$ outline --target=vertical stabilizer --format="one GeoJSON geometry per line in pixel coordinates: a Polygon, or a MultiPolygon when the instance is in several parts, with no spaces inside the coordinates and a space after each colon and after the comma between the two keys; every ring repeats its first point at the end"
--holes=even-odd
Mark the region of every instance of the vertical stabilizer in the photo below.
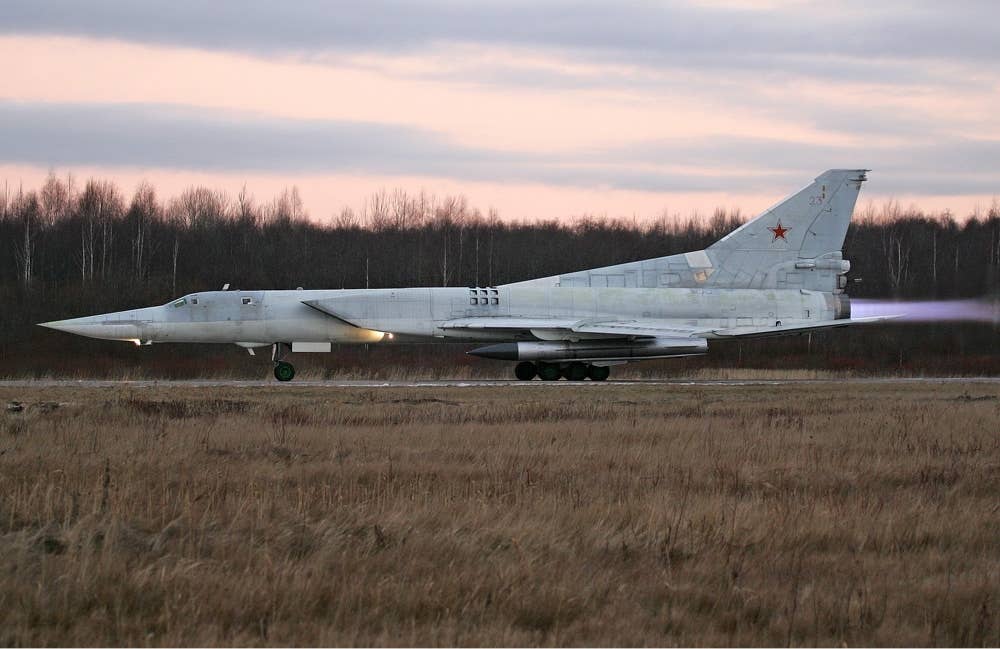
{"type": "Polygon", "coordinates": [[[770,253],[777,250],[796,253],[799,258],[813,258],[841,250],[862,183],[866,180],[866,170],[835,169],[824,172],[808,186],[780,202],[709,247],[709,251],[718,252],[722,263],[728,253],[741,251],[770,253]]]}

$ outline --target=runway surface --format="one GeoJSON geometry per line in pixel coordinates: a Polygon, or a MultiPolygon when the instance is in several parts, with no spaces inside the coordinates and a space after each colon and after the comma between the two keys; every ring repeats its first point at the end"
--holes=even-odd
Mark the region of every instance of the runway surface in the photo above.
{"type": "Polygon", "coordinates": [[[195,388],[221,387],[240,388],[254,388],[271,387],[285,389],[302,387],[355,388],[441,388],[517,387],[526,388],[574,387],[599,389],[603,386],[653,385],[674,386],[737,386],[837,384],[928,384],[963,383],[1000,384],[1000,377],[911,377],[905,378],[880,377],[874,378],[788,379],[722,379],[712,380],[690,379],[648,379],[568,382],[564,380],[547,382],[538,380],[528,381],[493,379],[450,379],[405,381],[353,380],[294,380],[288,383],[272,380],[215,379],[193,380],[76,380],[68,379],[0,380],[0,387],[72,387],[103,388],[118,387],[145,388],[164,387],[195,388]]]}

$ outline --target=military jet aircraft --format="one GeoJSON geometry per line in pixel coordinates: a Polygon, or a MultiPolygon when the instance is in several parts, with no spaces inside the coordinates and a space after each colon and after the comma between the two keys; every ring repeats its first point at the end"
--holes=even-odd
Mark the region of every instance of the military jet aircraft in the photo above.
{"type": "Polygon", "coordinates": [[[248,349],[271,346],[276,380],[289,381],[296,374],[287,352],[330,352],[332,343],[376,343],[382,341],[475,341],[490,343],[467,352],[472,355],[517,362],[513,373],[520,380],[606,380],[613,365],[645,359],[706,354],[710,340],[786,335],[864,323],[885,318],[850,318],[850,300],[844,291],[850,263],[842,257],[841,248],[867,169],[828,169],[808,185],[703,250],[495,286],[465,287],[314,290],[224,290],[189,294],[164,305],[45,323],[41,326],[100,339],[130,341],[138,345],[173,342],[198,343],[234,343],[248,349]]]}

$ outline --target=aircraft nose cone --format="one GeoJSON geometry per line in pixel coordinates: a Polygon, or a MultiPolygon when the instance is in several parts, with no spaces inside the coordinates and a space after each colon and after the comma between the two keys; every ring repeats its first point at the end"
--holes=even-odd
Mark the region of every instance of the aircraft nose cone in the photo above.
{"type": "Polygon", "coordinates": [[[108,340],[135,340],[140,338],[140,327],[137,321],[119,316],[119,314],[104,314],[100,315],[40,323],[40,326],[77,335],[108,340]]]}
{"type": "Polygon", "coordinates": [[[90,317],[85,317],[40,323],[39,326],[74,334],[88,336],[94,335],[100,325],[100,319],[97,315],[90,317]]]}

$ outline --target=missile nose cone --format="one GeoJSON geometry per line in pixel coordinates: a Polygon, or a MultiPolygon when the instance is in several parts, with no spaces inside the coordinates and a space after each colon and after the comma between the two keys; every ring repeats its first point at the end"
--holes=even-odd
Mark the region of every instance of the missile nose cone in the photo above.
{"type": "Polygon", "coordinates": [[[467,352],[467,354],[486,358],[490,358],[502,360],[518,360],[518,348],[517,343],[501,343],[478,348],[467,352]]]}

